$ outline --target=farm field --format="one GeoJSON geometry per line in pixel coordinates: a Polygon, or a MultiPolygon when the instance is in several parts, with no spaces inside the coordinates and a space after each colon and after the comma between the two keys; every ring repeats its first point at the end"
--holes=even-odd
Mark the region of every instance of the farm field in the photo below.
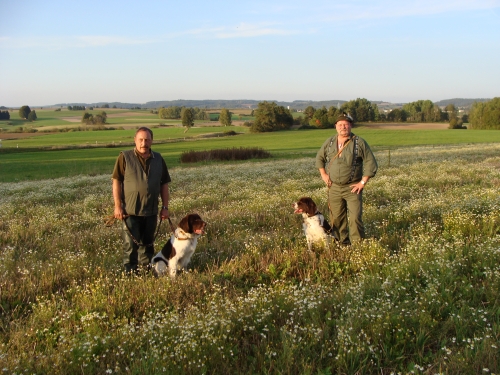
{"type": "MultiPolygon", "coordinates": [[[[149,110],[138,110],[107,108],[97,108],[85,111],[81,110],[72,110],[62,109],[57,112],[54,108],[48,109],[41,109],[33,108],[37,114],[37,120],[32,122],[19,118],[18,110],[10,112],[10,120],[0,120],[0,130],[4,132],[0,134],[3,138],[22,138],[28,136],[32,137],[44,133],[58,131],[71,131],[80,128],[90,130],[93,126],[82,124],[81,122],[83,114],[87,112],[94,115],[99,114],[103,111],[107,113],[107,120],[106,127],[117,129],[124,129],[135,128],[142,126],[156,127],[161,125],[180,126],[182,120],[160,119],[158,114],[153,113],[149,110]],[[21,133],[12,133],[19,127],[36,130],[36,134],[27,132],[21,133]]],[[[250,111],[242,109],[235,109],[233,116],[234,123],[240,125],[249,117],[250,111]]],[[[198,125],[219,126],[219,121],[204,121],[196,120],[194,123],[198,125]]],[[[207,110],[209,114],[216,115],[221,110],[207,110]]]]}
{"type": "MultiPolygon", "coordinates": [[[[281,156],[272,160],[189,166],[171,165],[171,210],[175,224],[187,213],[198,212],[208,223],[206,235],[202,237],[188,271],[175,280],[155,278],[148,274],[128,278],[121,273],[121,241],[118,223],[108,228],[102,223],[112,212],[110,173],[118,148],[0,153],[2,176],[7,165],[20,171],[31,163],[47,172],[58,159],[61,174],[66,166],[68,177],[44,179],[33,172],[33,181],[0,182],[0,367],[2,373],[77,374],[479,374],[500,374],[500,142],[490,133],[490,143],[483,138],[470,141],[471,137],[485,137],[485,132],[431,130],[424,132],[358,129],[373,147],[381,170],[364,191],[364,219],[369,240],[351,247],[318,247],[308,253],[299,218],[293,214],[292,203],[302,196],[312,196],[323,213],[328,212],[325,188],[314,165],[314,152],[332,131],[295,131],[157,144],[169,164],[187,145],[202,148],[258,145],[281,156]],[[82,158],[87,163],[109,163],[106,171],[74,173],[82,158]],[[455,138],[467,133],[470,139],[447,145],[445,134],[455,138]]],[[[160,248],[170,235],[169,226],[163,223],[155,245],[160,248]]]]}
{"type": "MultiPolygon", "coordinates": [[[[23,137],[18,139],[3,139],[0,151],[0,182],[7,182],[65,177],[84,174],[89,175],[110,174],[119,151],[133,147],[135,127],[121,130],[89,131],[68,132],[26,136],[23,132],[23,137]]],[[[249,133],[247,127],[241,126],[222,127],[218,126],[196,126],[185,132],[185,128],[178,126],[153,127],[154,135],[153,150],[161,152],[169,167],[180,166],[180,155],[186,151],[200,151],[220,148],[259,147],[271,152],[275,159],[292,159],[303,156],[313,156],[325,140],[334,133],[334,129],[316,130],[295,130],[258,134],[249,133]],[[233,132],[239,135],[229,136],[227,132],[233,132]]],[[[390,149],[420,145],[468,144],[500,142],[500,132],[493,130],[476,131],[421,128],[422,124],[404,125],[403,129],[371,124],[355,127],[353,131],[367,140],[374,150],[390,149]]]]}

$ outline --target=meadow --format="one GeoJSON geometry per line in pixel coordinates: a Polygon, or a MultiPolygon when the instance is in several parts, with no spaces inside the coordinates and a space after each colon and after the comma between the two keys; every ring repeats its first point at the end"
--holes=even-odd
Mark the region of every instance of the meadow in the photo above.
{"type": "MultiPolygon", "coordinates": [[[[171,167],[171,212],[175,223],[188,212],[197,212],[208,222],[207,233],[200,241],[189,270],[174,280],[156,278],[149,274],[126,277],[122,272],[119,224],[107,228],[103,222],[112,212],[110,172],[118,149],[36,151],[28,158],[29,152],[1,153],[2,167],[17,164],[19,170],[32,162],[40,168],[57,159],[97,158],[109,168],[101,173],[86,172],[64,177],[0,183],[0,372],[7,374],[462,374],[500,374],[500,143],[491,136],[490,143],[445,144],[448,137],[485,136],[484,132],[448,131],[441,137],[425,135],[430,145],[415,146],[417,134],[385,132],[379,139],[373,130],[358,129],[374,148],[380,169],[364,190],[364,218],[368,240],[350,247],[317,247],[309,253],[301,229],[301,219],[293,214],[292,203],[301,196],[311,196],[327,214],[326,190],[314,165],[314,152],[327,137],[327,131],[285,132],[238,139],[272,151],[279,156],[272,160],[171,167]],[[389,143],[399,141],[404,147],[389,143]]],[[[154,147],[167,157],[183,148],[206,148],[205,139],[191,142],[161,143],[154,147]]],[[[230,145],[237,136],[210,139],[212,148],[230,145]]],[[[163,223],[155,246],[161,247],[170,235],[169,226],[163,223]]]]}

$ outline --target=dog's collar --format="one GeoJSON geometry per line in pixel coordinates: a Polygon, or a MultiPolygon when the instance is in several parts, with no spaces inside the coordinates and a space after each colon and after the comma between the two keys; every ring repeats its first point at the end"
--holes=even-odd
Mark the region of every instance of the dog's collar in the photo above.
{"type": "Polygon", "coordinates": [[[175,238],[179,240],[191,240],[193,237],[189,234],[185,232],[180,228],[177,228],[174,233],[175,238]],[[180,237],[180,235],[182,235],[185,237],[180,237]]]}
{"type": "Polygon", "coordinates": [[[316,211],[316,213],[312,215],[307,215],[309,218],[312,217],[319,215],[321,215],[321,212],[320,211],[316,211]]]}

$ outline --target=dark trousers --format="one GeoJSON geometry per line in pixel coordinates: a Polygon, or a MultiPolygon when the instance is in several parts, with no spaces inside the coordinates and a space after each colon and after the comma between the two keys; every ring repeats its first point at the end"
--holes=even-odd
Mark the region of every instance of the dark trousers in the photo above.
{"type": "Polygon", "coordinates": [[[350,185],[342,185],[332,184],[329,190],[328,199],[329,207],[334,228],[334,233],[339,235],[340,243],[347,244],[361,240],[365,237],[365,233],[362,218],[362,191],[360,194],[352,193],[350,185]]]}
{"type": "Polygon", "coordinates": [[[137,271],[140,266],[144,267],[149,265],[154,254],[154,237],[157,225],[157,215],[151,216],[130,216],[122,221],[123,253],[123,261],[125,269],[128,272],[137,271]]]}

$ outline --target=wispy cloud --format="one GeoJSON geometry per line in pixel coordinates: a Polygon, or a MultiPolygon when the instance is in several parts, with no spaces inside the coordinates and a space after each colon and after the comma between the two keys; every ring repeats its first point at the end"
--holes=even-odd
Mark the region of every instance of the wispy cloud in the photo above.
{"type": "Polygon", "coordinates": [[[246,38],[266,36],[274,35],[281,36],[296,34],[297,32],[291,30],[265,25],[242,23],[231,29],[230,27],[215,33],[214,37],[223,39],[228,38],[246,38]]]}
{"type": "Polygon", "coordinates": [[[500,0],[445,0],[441,1],[429,0],[415,0],[402,2],[398,0],[386,0],[374,2],[361,2],[351,3],[351,2],[327,4],[321,9],[317,9],[317,15],[321,17],[322,21],[328,21],[335,20],[341,22],[346,22],[363,19],[382,19],[434,15],[449,13],[453,13],[477,11],[500,8],[500,0]]]}
{"type": "Polygon", "coordinates": [[[148,44],[156,42],[158,40],[150,39],[143,39],[123,37],[111,36],[79,36],[75,38],[78,43],[78,46],[83,47],[92,46],[90,47],[99,46],[122,45],[129,45],[148,44]]]}
{"type": "Polygon", "coordinates": [[[172,38],[185,35],[201,36],[207,38],[219,39],[240,38],[251,38],[276,35],[279,36],[283,36],[297,34],[298,31],[275,26],[271,24],[259,24],[243,23],[244,22],[231,26],[229,26],[210,28],[211,27],[194,29],[183,32],[171,34],[168,36],[172,38]]]}
{"type": "Polygon", "coordinates": [[[157,42],[158,40],[154,39],[140,38],[133,38],[114,36],[89,36],[79,36],[57,37],[50,36],[44,37],[0,37],[0,48],[13,48],[17,49],[30,48],[40,48],[59,49],[76,48],[99,47],[103,47],[117,45],[131,45],[148,44],[157,42]]]}

